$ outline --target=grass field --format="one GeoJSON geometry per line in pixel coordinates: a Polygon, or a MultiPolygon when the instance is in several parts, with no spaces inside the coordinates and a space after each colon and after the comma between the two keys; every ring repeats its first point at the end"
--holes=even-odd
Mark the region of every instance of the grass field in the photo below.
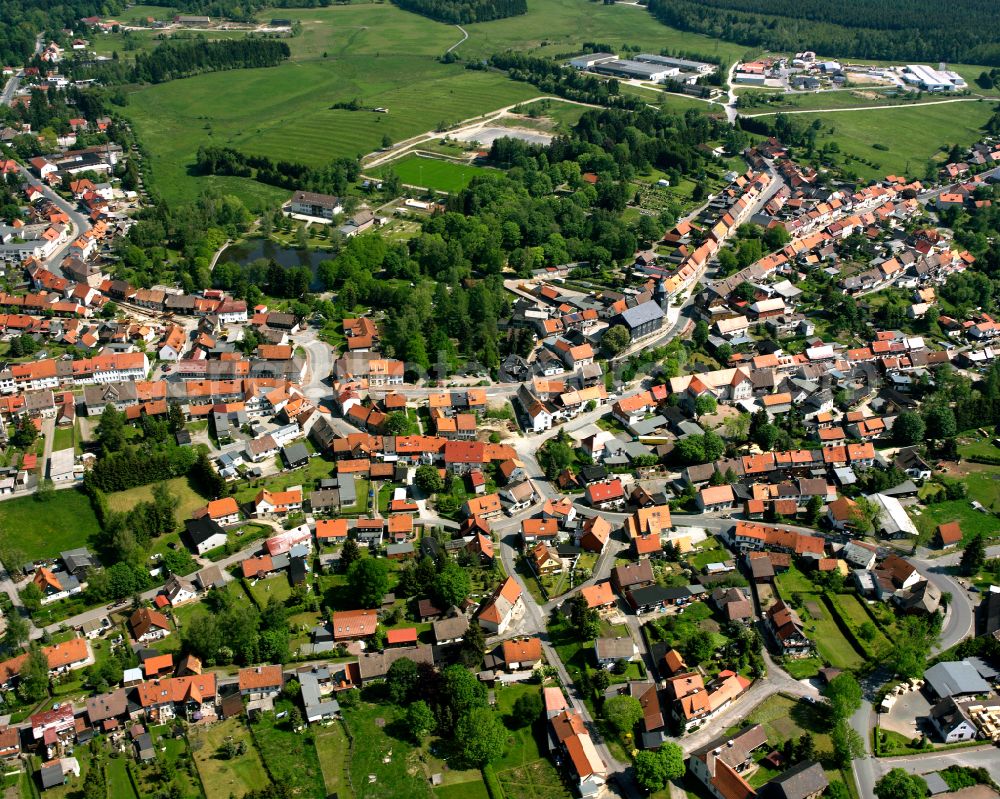
{"type": "Polygon", "coordinates": [[[626,44],[657,52],[663,49],[677,49],[712,57],[735,59],[747,53],[747,47],[700,35],[682,32],[663,25],[653,19],[642,6],[584,4],[577,0],[532,0],[525,15],[465,26],[470,38],[456,50],[463,57],[484,57],[507,49],[528,50],[551,56],[580,50],[582,43],[587,41],[606,43],[617,49],[626,44]]]}
{"type": "Polygon", "coordinates": [[[228,799],[233,796],[239,798],[250,791],[270,784],[257,750],[242,719],[236,717],[189,734],[196,764],[204,785],[207,799],[228,799]],[[228,736],[247,744],[245,753],[231,760],[219,758],[219,749],[228,736]]]}
{"type": "Polygon", "coordinates": [[[326,789],[328,795],[339,795],[352,796],[349,785],[346,779],[346,769],[348,768],[349,744],[343,729],[339,723],[331,727],[318,729],[315,735],[314,742],[326,789]]]}
{"type": "Polygon", "coordinates": [[[436,58],[459,37],[455,29],[385,4],[282,11],[282,15],[303,21],[303,34],[288,41],[294,53],[291,61],[275,68],[208,74],[140,89],[131,95],[128,112],[151,155],[147,165],[155,185],[169,199],[192,196],[208,183],[217,183],[251,201],[273,201],[286,193],[265,188],[247,192],[251,180],[191,178],[188,173],[200,144],[230,145],[251,153],[266,154],[319,166],[335,157],[360,155],[378,148],[385,134],[396,141],[538,95],[533,87],[513,82],[498,73],[465,71],[460,64],[442,65],[436,58]],[[360,98],[366,107],[385,106],[389,114],[331,109],[332,103],[360,98]]]}
{"type": "Polygon", "coordinates": [[[847,165],[862,177],[873,179],[894,173],[923,176],[928,159],[935,157],[941,148],[956,143],[964,147],[982,138],[982,126],[993,112],[994,104],[987,102],[957,102],[952,103],[914,107],[839,112],[815,115],[807,114],[796,115],[799,121],[808,124],[819,118],[822,127],[817,138],[818,146],[836,140],[842,153],[868,160],[879,165],[877,169],[853,160],[847,165]],[[876,149],[875,144],[883,145],[887,150],[876,149]]]}
{"type": "Polygon", "coordinates": [[[418,758],[418,754],[409,743],[387,734],[386,729],[397,719],[398,711],[390,706],[362,704],[356,708],[344,710],[343,715],[353,737],[353,747],[349,766],[356,797],[360,799],[416,799],[433,795],[418,758]],[[370,782],[369,775],[375,775],[375,782],[370,782]]]}
{"type": "MultiPolygon", "coordinates": [[[[858,597],[851,594],[835,594],[833,598],[833,602],[841,616],[846,622],[849,628],[856,633],[862,626],[868,623],[874,624],[858,597]]],[[[879,630],[870,642],[863,642],[870,654],[876,654],[887,651],[891,645],[885,635],[879,630]]]]}
{"type": "Polygon", "coordinates": [[[815,618],[807,610],[801,611],[805,632],[812,641],[821,657],[833,667],[844,669],[855,669],[861,666],[864,660],[840,630],[819,594],[805,594],[802,598],[804,604],[816,603],[823,618],[815,618]]]}
{"type": "Polygon", "coordinates": [[[97,519],[91,507],[89,499],[78,489],[57,490],[47,502],[40,502],[32,496],[0,502],[0,536],[4,536],[11,545],[31,560],[56,557],[61,551],[87,545],[100,529],[97,519]]]}
{"type": "Polygon", "coordinates": [[[107,786],[111,797],[126,799],[133,799],[137,796],[127,773],[126,761],[121,758],[107,760],[106,772],[107,786]]]}
{"type": "Polygon", "coordinates": [[[409,155],[378,170],[381,175],[394,170],[403,183],[428,189],[452,193],[464,189],[475,176],[484,171],[481,167],[415,155],[409,155]]]}
{"type": "MultiPolygon", "coordinates": [[[[890,96],[885,90],[859,88],[849,91],[828,91],[785,94],[781,94],[781,101],[746,108],[745,113],[750,116],[769,113],[776,113],[783,110],[811,110],[912,105],[936,101],[942,99],[924,96],[917,100],[915,95],[890,96]],[[855,92],[875,95],[875,97],[856,96],[855,92]]],[[[751,89],[738,92],[739,96],[748,95],[771,95],[775,93],[751,89]]]]}
{"type": "MultiPolygon", "coordinates": [[[[325,799],[327,793],[318,757],[310,735],[295,733],[286,727],[287,721],[277,722],[272,714],[265,714],[253,725],[253,735],[258,745],[261,756],[276,783],[290,786],[293,795],[305,799],[325,799]]],[[[289,710],[291,706],[286,700],[278,710],[289,710]]]]}
{"type": "MultiPolygon", "coordinates": [[[[178,500],[176,515],[178,526],[186,519],[190,518],[194,511],[206,505],[207,500],[192,489],[186,477],[179,477],[166,481],[170,491],[178,500]]],[[[111,510],[122,512],[128,511],[140,502],[153,502],[153,483],[124,491],[107,494],[108,503],[111,510]]]]}

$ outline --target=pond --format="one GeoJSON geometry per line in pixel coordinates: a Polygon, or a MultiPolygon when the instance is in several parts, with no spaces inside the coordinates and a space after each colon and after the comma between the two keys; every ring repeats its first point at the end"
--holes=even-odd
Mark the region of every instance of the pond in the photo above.
{"type": "Polygon", "coordinates": [[[229,246],[222,253],[219,259],[219,263],[227,262],[245,265],[263,258],[273,261],[285,268],[308,266],[313,273],[312,290],[318,290],[322,288],[317,282],[316,276],[319,263],[332,258],[333,252],[315,249],[306,250],[284,246],[266,238],[257,238],[229,246]]]}

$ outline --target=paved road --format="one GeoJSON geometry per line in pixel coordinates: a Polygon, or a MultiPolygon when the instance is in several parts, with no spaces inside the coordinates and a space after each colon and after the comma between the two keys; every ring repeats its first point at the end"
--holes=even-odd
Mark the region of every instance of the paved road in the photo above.
{"type": "Polygon", "coordinates": [[[75,239],[80,235],[90,230],[92,226],[88,218],[78,210],[77,206],[61,197],[46,184],[39,182],[24,166],[19,165],[22,176],[28,182],[40,185],[44,196],[69,217],[71,225],[71,233],[64,244],[54,251],[46,261],[46,266],[57,266],[64,258],[75,239]]]}
{"type": "Polygon", "coordinates": [[[924,774],[946,768],[952,765],[960,765],[973,768],[980,767],[987,769],[995,781],[1000,782],[1000,757],[995,746],[988,744],[981,747],[962,749],[940,754],[932,753],[889,758],[872,758],[854,761],[853,768],[859,791],[860,797],[875,797],[874,788],[876,781],[893,768],[902,768],[911,773],[924,774]]]}
{"type": "MultiPolygon", "coordinates": [[[[951,594],[952,598],[945,616],[941,635],[938,642],[932,650],[934,654],[949,649],[974,633],[975,607],[979,600],[978,595],[970,594],[953,573],[962,553],[957,552],[953,554],[931,559],[919,555],[909,558],[920,574],[940,590],[951,594]]],[[[989,547],[990,557],[1000,556],[1000,546],[989,547]]]]}
{"type": "Polygon", "coordinates": [[[0,95],[0,105],[10,105],[18,89],[20,81],[20,77],[16,75],[9,79],[6,83],[3,91],[0,95]]]}

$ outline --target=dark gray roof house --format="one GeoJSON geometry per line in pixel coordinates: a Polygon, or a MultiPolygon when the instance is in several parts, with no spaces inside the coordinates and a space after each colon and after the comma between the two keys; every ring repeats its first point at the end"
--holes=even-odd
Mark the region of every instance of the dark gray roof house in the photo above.
{"type": "Polygon", "coordinates": [[[134,740],[134,744],[137,754],[139,760],[145,762],[151,761],[155,759],[155,751],[152,739],[148,732],[140,735],[134,740]]]}
{"type": "Polygon", "coordinates": [[[633,340],[649,335],[660,329],[663,325],[665,317],[663,310],[657,302],[650,300],[627,309],[613,317],[610,324],[614,326],[619,324],[624,326],[629,332],[633,340]]]}
{"type": "Polygon", "coordinates": [[[804,761],[786,771],[766,784],[759,793],[760,799],[811,799],[820,795],[828,786],[828,781],[820,764],[814,761],[804,761]]]}
{"type": "Polygon", "coordinates": [[[64,564],[67,571],[79,578],[83,577],[88,569],[97,567],[97,562],[87,548],[78,548],[60,553],[60,558],[64,564]]]}
{"type": "Polygon", "coordinates": [[[60,760],[55,760],[41,766],[39,773],[42,789],[47,790],[65,784],[66,777],[60,760]]]}
{"type": "Polygon", "coordinates": [[[282,447],[282,454],[288,468],[296,468],[305,465],[309,459],[309,452],[303,443],[300,442],[282,447]]]}

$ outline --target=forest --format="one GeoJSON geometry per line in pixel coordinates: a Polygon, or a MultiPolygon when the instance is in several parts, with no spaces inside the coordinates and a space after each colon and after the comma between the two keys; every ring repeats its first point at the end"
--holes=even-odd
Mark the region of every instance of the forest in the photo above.
{"type": "Polygon", "coordinates": [[[212,41],[198,38],[193,39],[165,41],[148,53],[136,52],[135,61],[129,64],[117,59],[99,62],[69,62],[64,69],[67,75],[75,79],[97,78],[106,85],[133,83],[160,83],[201,73],[235,69],[273,67],[290,57],[290,49],[285,41],[258,37],[212,41]]]}
{"type": "Polygon", "coordinates": [[[59,3],[48,0],[4,0],[0,5],[0,62],[5,65],[20,65],[26,63],[34,52],[36,36],[44,30],[76,29],[82,18],[99,14],[118,15],[125,9],[125,3],[120,0],[65,0],[59,3]]]}
{"type": "Polygon", "coordinates": [[[525,14],[527,10],[526,0],[392,0],[401,8],[449,24],[463,24],[487,21],[525,14]]]}
{"type": "Polygon", "coordinates": [[[669,26],[769,50],[793,52],[809,49],[828,56],[894,60],[951,61],[992,65],[1000,63],[1000,5],[990,0],[961,0],[945,6],[928,0],[912,0],[904,4],[875,0],[861,0],[846,4],[832,4],[814,0],[649,0],[650,13],[669,26]]]}

